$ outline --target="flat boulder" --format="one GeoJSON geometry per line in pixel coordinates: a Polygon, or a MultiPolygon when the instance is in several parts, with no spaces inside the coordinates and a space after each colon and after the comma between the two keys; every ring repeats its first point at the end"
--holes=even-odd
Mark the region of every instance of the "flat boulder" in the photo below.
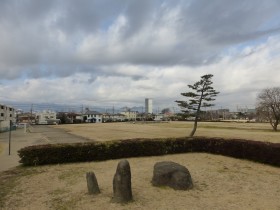
{"type": "Polygon", "coordinates": [[[164,161],[162,162],[157,162],[154,166],[153,176],[152,180],[152,184],[155,186],[168,186],[176,190],[187,190],[192,188],[193,184],[191,176],[189,171],[186,167],[174,162],[170,161],[164,161]]]}

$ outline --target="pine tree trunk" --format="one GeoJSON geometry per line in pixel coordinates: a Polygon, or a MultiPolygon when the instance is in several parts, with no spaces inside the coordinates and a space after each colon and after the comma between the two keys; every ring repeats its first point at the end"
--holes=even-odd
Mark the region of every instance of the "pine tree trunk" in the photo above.
{"type": "MultiPolygon", "coordinates": [[[[200,110],[202,101],[202,98],[204,91],[202,91],[201,94],[199,101],[199,102],[195,118],[194,125],[192,132],[190,133],[190,137],[193,137],[194,133],[195,134],[197,127],[198,119],[200,114],[200,110]]],[[[204,85],[203,88],[204,90],[204,85]]]]}
{"type": "Polygon", "coordinates": [[[197,127],[197,122],[198,118],[196,117],[195,116],[195,120],[193,129],[189,136],[192,137],[193,137],[194,133],[195,134],[197,127]]]}

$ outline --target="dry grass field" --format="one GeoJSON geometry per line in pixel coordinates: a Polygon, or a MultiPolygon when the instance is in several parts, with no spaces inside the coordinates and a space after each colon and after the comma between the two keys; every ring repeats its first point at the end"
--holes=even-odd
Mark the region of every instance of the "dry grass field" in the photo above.
{"type": "MultiPolygon", "coordinates": [[[[91,140],[100,141],[139,138],[155,138],[178,137],[188,136],[191,131],[194,122],[168,122],[164,123],[113,123],[91,124],[62,125],[55,126],[75,135],[82,136],[91,140]]],[[[271,142],[276,143],[280,143],[280,132],[276,132],[272,131],[271,126],[267,123],[246,123],[224,122],[200,122],[195,136],[219,137],[226,138],[236,138],[271,142]]]]}
{"type": "MultiPolygon", "coordinates": [[[[183,210],[188,209],[197,210],[218,209],[236,210],[240,209],[245,210],[251,209],[280,210],[280,204],[279,198],[280,190],[280,169],[273,167],[248,161],[235,159],[221,156],[198,153],[190,154],[183,154],[152,157],[136,158],[128,158],[131,167],[132,179],[132,190],[134,201],[124,205],[113,203],[111,201],[113,193],[112,181],[119,160],[111,160],[99,162],[69,164],[49,166],[41,166],[25,168],[19,168],[7,174],[6,176],[16,174],[13,181],[10,177],[6,179],[13,187],[5,198],[2,210],[23,210],[38,209],[42,210],[53,209],[57,210],[76,209],[87,210],[94,209],[98,210],[111,209],[121,210],[136,209],[150,210],[151,209],[176,209],[183,210]],[[187,191],[177,191],[167,187],[158,188],[151,185],[153,167],[156,162],[165,160],[173,161],[186,166],[190,171],[194,184],[194,188],[187,191]],[[101,194],[94,196],[87,194],[86,175],[88,171],[93,171],[96,175],[101,192],[101,194]]],[[[4,189],[7,183],[5,183],[0,191],[4,189]]]]}
{"type": "MultiPolygon", "coordinates": [[[[113,191],[112,181],[119,160],[112,160],[97,162],[81,163],[31,167],[18,167],[9,171],[0,173],[0,209],[7,210],[38,209],[42,210],[53,209],[57,210],[88,209],[114,209],[118,210],[139,209],[190,209],[197,210],[204,209],[239,210],[255,209],[280,210],[280,204],[279,198],[280,192],[280,168],[244,160],[203,153],[189,153],[154,157],[128,158],[131,167],[132,179],[132,189],[134,201],[123,205],[111,202],[113,191]],[[159,161],[173,161],[188,167],[194,183],[194,188],[187,191],[177,191],[167,187],[152,187],[151,182],[154,164],[159,161]],[[102,194],[95,196],[88,195],[85,174],[92,170],[96,175],[102,194]]],[[[169,123],[150,123],[146,124],[120,123],[68,125],[61,125],[55,126],[76,135],[80,135],[91,140],[100,141],[134,138],[153,138],[186,136],[191,131],[192,123],[186,122],[171,122],[169,123]]],[[[196,135],[201,136],[236,138],[276,142],[280,143],[280,132],[273,132],[268,124],[230,123],[200,123],[196,135]]],[[[28,134],[31,138],[32,133],[28,134]]]]}
{"type": "Polygon", "coordinates": [[[3,150],[3,146],[0,142],[0,154],[1,154],[3,150]]]}

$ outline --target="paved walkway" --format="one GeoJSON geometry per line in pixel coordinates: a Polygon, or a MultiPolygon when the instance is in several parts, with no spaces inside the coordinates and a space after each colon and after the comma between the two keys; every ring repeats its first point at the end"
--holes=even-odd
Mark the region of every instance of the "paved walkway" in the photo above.
{"type": "Polygon", "coordinates": [[[70,134],[61,129],[49,127],[44,125],[42,126],[36,125],[38,126],[33,126],[29,128],[29,132],[24,133],[24,129],[19,129],[12,131],[11,136],[11,143],[10,156],[9,153],[9,132],[0,133],[0,145],[4,148],[0,154],[0,171],[4,171],[8,169],[19,165],[19,161],[20,159],[17,153],[18,150],[22,148],[27,146],[45,144],[64,143],[87,142],[88,140],[84,138],[70,134]]]}

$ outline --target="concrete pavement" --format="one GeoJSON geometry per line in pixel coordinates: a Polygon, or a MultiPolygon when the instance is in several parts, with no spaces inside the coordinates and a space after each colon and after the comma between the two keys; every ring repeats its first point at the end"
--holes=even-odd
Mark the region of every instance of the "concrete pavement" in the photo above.
{"type": "Polygon", "coordinates": [[[11,136],[11,151],[9,156],[9,132],[0,133],[0,143],[3,147],[3,150],[0,155],[0,171],[4,171],[19,165],[19,161],[20,159],[17,153],[18,150],[22,148],[27,146],[45,144],[64,143],[87,142],[88,140],[84,138],[70,134],[64,130],[57,128],[50,127],[46,125],[36,125],[28,128],[28,132],[24,133],[24,129],[19,129],[12,131],[11,136]]]}

